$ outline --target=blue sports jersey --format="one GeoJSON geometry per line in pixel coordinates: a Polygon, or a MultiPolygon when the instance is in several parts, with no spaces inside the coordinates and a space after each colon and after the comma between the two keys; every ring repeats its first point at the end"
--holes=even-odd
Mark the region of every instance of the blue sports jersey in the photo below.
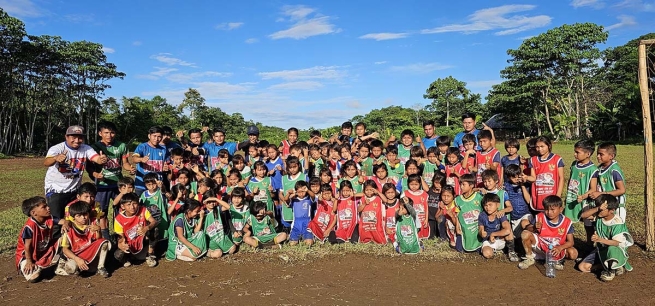
{"type": "MultiPolygon", "coordinates": [[[[467,133],[463,131],[458,133],[454,138],[453,142],[453,146],[459,148],[460,152],[463,152],[464,150],[462,139],[463,138],[465,134],[472,134],[477,137],[479,130],[475,129],[474,130],[468,133],[467,133]]],[[[480,151],[481,149],[477,144],[475,149],[476,151],[480,151]]]]}
{"type": "MultiPolygon", "coordinates": [[[[271,177],[271,186],[272,184],[274,190],[278,190],[282,188],[282,176],[281,171],[276,169],[274,173],[271,177]]],[[[284,168],[284,162],[279,156],[273,161],[267,161],[266,164],[268,171],[274,170],[278,164],[283,170],[284,168]]]]}
{"type": "Polygon", "coordinates": [[[294,220],[301,219],[307,219],[311,218],[312,212],[312,200],[307,196],[301,199],[293,198],[289,204],[289,207],[293,209],[294,220]]]}
{"type": "Polygon", "coordinates": [[[222,149],[226,149],[230,155],[230,157],[234,155],[237,149],[237,142],[225,142],[219,145],[213,142],[205,143],[204,148],[206,152],[206,161],[210,172],[216,169],[216,165],[219,163],[218,156],[218,152],[222,149]]]}
{"type": "Polygon", "coordinates": [[[149,156],[149,160],[144,163],[137,163],[136,168],[135,187],[139,189],[145,189],[145,186],[143,182],[143,177],[148,173],[155,172],[162,178],[164,162],[168,159],[168,151],[164,146],[158,145],[156,147],[152,147],[149,143],[145,142],[138,145],[133,154],[142,157],[149,156]]]}
{"type": "Polygon", "coordinates": [[[436,143],[437,139],[439,136],[435,135],[433,138],[429,138],[425,137],[422,138],[422,142],[426,150],[430,148],[431,147],[436,147],[436,143]]]}
{"type": "Polygon", "coordinates": [[[502,157],[500,163],[503,168],[505,168],[510,165],[513,164],[521,166],[520,165],[520,157],[517,156],[515,159],[509,159],[507,155],[506,155],[502,157]]]}

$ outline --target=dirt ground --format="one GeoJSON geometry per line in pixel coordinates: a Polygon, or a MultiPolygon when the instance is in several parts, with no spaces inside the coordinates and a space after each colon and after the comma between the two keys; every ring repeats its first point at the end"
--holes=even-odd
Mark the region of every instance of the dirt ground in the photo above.
{"type": "Polygon", "coordinates": [[[50,276],[40,283],[30,284],[15,272],[12,258],[4,257],[0,269],[0,305],[48,304],[73,305],[156,305],[173,304],[196,305],[221,304],[242,305],[255,303],[259,305],[419,305],[429,304],[490,305],[543,305],[550,304],[593,305],[655,305],[655,296],[650,290],[655,280],[655,263],[634,247],[631,260],[634,271],[618,277],[612,283],[603,283],[594,275],[584,275],[573,269],[572,262],[568,262],[564,271],[559,271],[555,279],[545,278],[543,266],[539,264],[524,271],[504,259],[484,260],[477,255],[468,255],[460,261],[426,261],[418,257],[407,256],[379,257],[368,255],[331,256],[300,261],[283,260],[276,254],[268,252],[244,254],[213,260],[206,259],[195,263],[161,261],[158,267],[134,266],[113,271],[110,278],[72,276],[68,277],[50,276]]]}

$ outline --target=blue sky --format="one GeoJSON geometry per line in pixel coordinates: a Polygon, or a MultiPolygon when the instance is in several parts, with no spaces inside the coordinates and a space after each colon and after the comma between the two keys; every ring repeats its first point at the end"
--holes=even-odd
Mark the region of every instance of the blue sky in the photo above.
{"type": "Polygon", "coordinates": [[[592,22],[605,26],[611,34],[605,47],[620,45],[655,28],[655,1],[632,0],[492,1],[297,1],[122,1],[0,0],[0,7],[26,23],[28,33],[34,35],[57,35],[69,40],[87,40],[103,44],[109,60],[128,76],[123,80],[113,80],[105,96],[163,96],[172,104],[179,104],[186,90],[191,87],[199,90],[210,106],[217,106],[229,113],[240,112],[245,118],[280,127],[321,128],[338,124],[356,115],[391,105],[429,104],[422,97],[431,81],[451,75],[467,83],[471,90],[485,95],[491,86],[500,82],[499,71],[506,66],[506,50],[518,47],[524,39],[565,23],[592,22]]]}

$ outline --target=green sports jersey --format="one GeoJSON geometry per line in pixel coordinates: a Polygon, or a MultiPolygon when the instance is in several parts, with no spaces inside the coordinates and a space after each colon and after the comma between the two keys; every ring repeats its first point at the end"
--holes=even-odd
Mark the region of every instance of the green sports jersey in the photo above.
{"type": "Polygon", "coordinates": [[[396,231],[395,236],[397,242],[401,253],[406,254],[415,254],[420,252],[420,247],[417,228],[416,225],[416,220],[409,215],[403,216],[396,216],[396,231]]]}
{"type": "MultiPolygon", "coordinates": [[[[612,161],[610,165],[606,169],[599,168],[598,181],[598,191],[607,192],[611,191],[616,190],[616,182],[614,178],[613,173],[618,173],[622,179],[625,186],[625,176],[622,170],[616,161],[612,161]]],[[[617,198],[619,202],[619,207],[625,207],[626,199],[625,193],[617,198]]]]}
{"type": "Polygon", "coordinates": [[[374,162],[373,158],[367,157],[364,159],[360,160],[359,165],[360,163],[361,170],[361,174],[365,176],[372,176],[374,175],[373,170],[373,162],[374,162]]]}
{"type": "Polygon", "coordinates": [[[388,174],[389,177],[392,177],[397,180],[404,176],[405,172],[405,168],[403,164],[401,163],[398,164],[394,166],[391,166],[389,162],[385,160],[385,165],[387,166],[388,174]]]}
{"type": "Polygon", "coordinates": [[[257,194],[253,193],[253,200],[254,202],[261,201],[267,204],[266,211],[274,211],[274,204],[271,193],[268,186],[271,186],[271,177],[266,177],[261,180],[255,178],[251,178],[248,183],[248,189],[250,192],[254,192],[255,188],[257,188],[257,194]]]}
{"type": "MultiPolygon", "coordinates": [[[[363,191],[363,186],[359,181],[359,176],[355,176],[355,177],[346,180],[350,181],[353,187],[353,191],[355,194],[364,192],[363,191]]],[[[341,182],[345,179],[343,178],[341,179],[339,179],[337,183],[337,186],[341,186],[341,182]]]]}
{"type": "Polygon", "coordinates": [[[434,176],[434,175],[438,168],[437,165],[430,162],[426,160],[426,161],[423,162],[423,171],[422,175],[424,180],[430,188],[432,185],[432,180],[434,176]]]}
{"type": "Polygon", "coordinates": [[[314,168],[314,176],[319,177],[320,175],[320,171],[324,166],[325,168],[325,164],[322,158],[319,158],[313,162],[314,168]]]}
{"type": "Polygon", "coordinates": [[[468,198],[466,198],[462,195],[455,197],[455,205],[459,208],[458,219],[462,232],[462,240],[463,249],[468,252],[472,252],[478,250],[482,245],[482,240],[478,234],[479,230],[478,225],[478,217],[482,209],[481,204],[482,196],[478,193],[474,193],[468,198]]]}
{"type": "Polygon", "coordinates": [[[267,243],[273,241],[277,235],[274,224],[270,217],[267,215],[261,220],[257,220],[256,216],[250,215],[247,222],[251,229],[252,237],[256,239],[261,243],[267,243]]]}
{"type": "Polygon", "coordinates": [[[404,165],[411,157],[411,153],[410,152],[413,145],[407,148],[402,144],[398,144],[397,149],[398,147],[398,159],[402,162],[400,163],[404,165]]]}
{"type": "Polygon", "coordinates": [[[186,220],[185,214],[178,214],[169,227],[169,240],[166,255],[166,260],[175,260],[177,256],[176,254],[176,250],[186,247],[177,237],[175,227],[174,225],[177,220],[182,219],[183,221],[183,235],[189,242],[200,249],[201,253],[196,254],[189,248],[189,252],[197,258],[204,254],[207,248],[206,234],[202,231],[194,233],[194,229],[198,220],[196,219],[186,220]]]}
{"type": "Polygon", "coordinates": [[[209,241],[209,250],[216,250],[220,249],[223,253],[227,253],[234,244],[231,239],[231,233],[225,231],[222,220],[221,216],[220,207],[212,211],[208,211],[205,216],[204,231],[209,241]]]}
{"type": "Polygon", "coordinates": [[[113,187],[117,186],[119,180],[123,177],[122,172],[123,163],[122,158],[128,155],[127,147],[123,142],[116,141],[111,145],[108,146],[99,141],[92,145],[91,146],[94,150],[107,156],[107,162],[102,167],[101,174],[105,177],[101,180],[96,179],[95,182],[98,187],[113,187]]]}
{"type": "MultiPolygon", "coordinates": [[[[308,179],[304,173],[298,173],[296,177],[292,178],[289,174],[282,177],[282,191],[285,196],[288,190],[294,190],[296,182],[301,181],[305,181],[308,179]]],[[[282,217],[284,221],[289,222],[293,222],[293,210],[284,203],[281,208],[282,212],[282,217]]]]}
{"type": "Polygon", "coordinates": [[[170,222],[169,217],[167,213],[167,204],[160,190],[158,190],[152,194],[148,194],[148,191],[143,192],[140,197],[140,203],[149,210],[154,219],[158,221],[157,227],[159,232],[159,237],[156,239],[168,239],[168,231],[170,222]]]}
{"type": "Polygon", "coordinates": [[[233,205],[230,206],[230,220],[233,226],[236,231],[242,231],[247,219],[250,214],[248,205],[244,204],[242,207],[238,208],[233,205]]]}
{"type": "Polygon", "coordinates": [[[575,161],[571,166],[571,174],[568,185],[564,209],[564,215],[574,222],[580,221],[580,214],[584,207],[588,206],[592,200],[588,199],[578,202],[578,196],[586,193],[590,190],[590,186],[593,176],[597,173],[598,169],[592,162],[586,165],[579,165],[575,161]]]}
{"type": "Polygon", "coordinates": [[[628,262],[628,255],[627,248],[634,243],[625,223],[620,217],[616,216],[612,220],[606,221],[601,218],[597,219],[595,228],[597,235],[601,238],[609,240],[615,240],[615,238],[620,237],[625,241],[618,246],[610,246],[599,243],[597,243],[597,253],[600,258],[600,261],[606,269],[616,269],[623,266],[626,270],[631,271],[632,267],[628,262]],[[608,265],[612,263],[612,267],[608,265]]]}

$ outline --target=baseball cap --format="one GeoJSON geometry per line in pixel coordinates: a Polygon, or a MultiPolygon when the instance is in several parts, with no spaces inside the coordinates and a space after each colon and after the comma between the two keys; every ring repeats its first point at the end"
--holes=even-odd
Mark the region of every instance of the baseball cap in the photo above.
{"type": "Polygon", "coordinates": [[[247,134],[250,135],[259,135],[259,130],[257,126],[252,125],[247,128],[247,134]]]}
{"type": "Polygon", "coordinates": [[[69,126],[66,131],[66,136],[71,135],[78,135],[85,136],[83,127],[76,125],[72,125],[74,126],[69,126]]]}

